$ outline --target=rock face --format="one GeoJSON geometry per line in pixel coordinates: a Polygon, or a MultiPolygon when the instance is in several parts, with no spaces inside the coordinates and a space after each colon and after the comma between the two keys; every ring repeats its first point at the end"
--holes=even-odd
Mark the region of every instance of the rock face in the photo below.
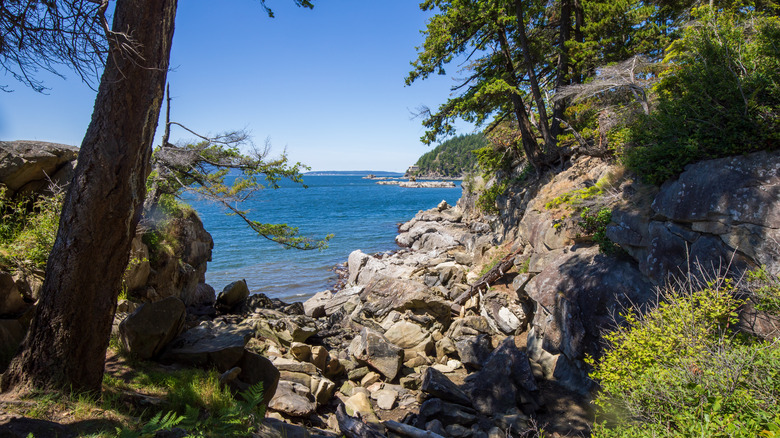
{"type": "Polygon", "coordinates": [[[612,326],[614,316],[630,306],[641,306],[656,297],[652,284],[643,277],[634,263],[614,259],[599,253],[597,247],[570,250],[551,262],[525,286],[525,291],[536,304],[535,313],[532,325],[538,338],[542,340],[541,348],[553,354],[563,354],[571,358],[581,358],[587,353],[597,357],[601,351],[601,334],[612,326]]]}
{"type": "Polygon", "coordinates": [[[756,152],[743,156],[704,161],[689,166],[677,179],[666,182],[650,204],[643,209],[622,208],[613,218],[615,223],[608,228],[608,237],[627,249],[639,261],[641,271],[656,282],[662,282],[670,275],[678,275],[684,272],[688,265],[685,254],[690,254],[690,264],[694,266],[697,262],[707,269],[732,263],[732,268],[740,269],[753,266],[766,265],[769,272],[780,275],[780,230],[777,225],[780,221],[780,152],[756,152]]]}
{"type": "Polygon", "coordinates": [[[18,141],[4,142],[0,141],[0,183],[6,186],[10,191],[9,195],[19,192],[28,193],[39,192],[47,188],[51,181],[61,186],[65,186],[70,182],[75,166],[74,162],[78,153],[78,147],[46,142],[32,141],[18,141]]]}
{"type": "MultiPolygon", "coordinates": [[[[211,259],[211,252],[213,248],[213,241],[210,234],[204,229],[201,221],[194,211],[190,211],[180,218],[172,218],[160,234],[171,240],[159,243],[157,248],[153,250],[148,249],[150,270],[146,283],[139,288],[130,291],[132,296],[138,296],[148,301],[156,301],[172,296],[179,298],[187,305],[202,304],[199,300],[202,296],[198,292],[198,285],[204,283],[207,264],[211,259]]],[[[144,244],[141,242],[134,242],[133,248],[144,244]]]]}

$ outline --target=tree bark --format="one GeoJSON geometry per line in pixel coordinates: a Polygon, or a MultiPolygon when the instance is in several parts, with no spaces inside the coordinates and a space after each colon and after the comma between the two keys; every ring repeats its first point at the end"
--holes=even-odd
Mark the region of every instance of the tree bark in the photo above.
{"type": "Polygon", "coordinates": [[[80,149],[76,171],[65,200],[56,240],[47,266],[46,277],[28,335],[0,383],[4,391],[11,389],[22,391],[30,387],[81,392],[99,392],[102,384],[105,357],[122,276],[128,261],[130,245],[139,219],[145,192],[145,180],[167,74],[177,0],[118,0],[114,13],[113,28],[115,32],[125,32],[133,38],[135,54],[129,53],[120,36],[109,37],[110,50],[94,107],[92,119],[80,149]]]}
{"type": "MultiPolygon", "coordinates": [[[[511,94],[510,98],[521,134],[521,141],[526,157],[538,174],[541,174],[544,166],[543,159],[543,155],[540,150],[533,131],[533,126],[523,100],[518,91],[511,94]]],[[[505,29],[501,28],[497,34],[504,59],[507,72],[507,81],[509,85],[519,90],[519,82],[517,78],[511,52],[506,34],[505,29]]]]}
{"type": "MultiPolygon", "coordinates": [[[[558,90],[564,86],[569,84],[569,54],[566,45],[570,38],[571,30],[571,24],[572,0],[561,0],[561,10],[559,30],[559,52],[557,66],[556,65],[557,72],[555,86],[555,90],[558,90]]],[[[562,131],[560,120],[562,120],[566,107],[566,103],[564,99],[560,99],[554,101],[553,114],[553,118],[551,122],[551,135],[555,140],[562,131]]]]}
{"type": "Polygon", "coordinates": [[[546,150],[546,154],[550,154],[556,147],[556,140],[551,134],[549,126],[549,119],[546,110],[546,106],[542,96],[532,57],[531,58],[530,48],[526,33],[524,19],[523,0],[515,0],[515,4],[518,35],[525,64],[533,97],[536,104],[539,115],[539,121],[538,126],[545,144],[546,150]]]}

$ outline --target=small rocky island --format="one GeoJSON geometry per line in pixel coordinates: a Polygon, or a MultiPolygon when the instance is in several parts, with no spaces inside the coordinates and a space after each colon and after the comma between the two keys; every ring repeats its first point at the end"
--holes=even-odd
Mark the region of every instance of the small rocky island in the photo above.
{"type": "Polygon", "coordinates": [[[377,184],[382,185],[398,185],[399,187],[410,188],[455,188],[456,184],[451,181],[378,181],[377,184]]]}

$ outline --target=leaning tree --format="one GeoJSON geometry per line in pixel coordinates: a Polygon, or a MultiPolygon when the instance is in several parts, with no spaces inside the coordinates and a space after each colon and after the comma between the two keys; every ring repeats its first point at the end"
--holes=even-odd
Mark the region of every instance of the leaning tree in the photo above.
{"type": "MultiPolygon", "coordinates": [[[[128,261],[131,241],[141,214],[145,193],[145,183],[167,75],[177,0],[117,0],[113,12],[113,22],[110,29],[106,18],[110,0],[0,1],[0,66],[7,72],[18,72],[17,78],[36,88],[42,84],[32,78],[38,67],[54,71],[57,64],[65,64],[84,74],[94,61],[105,62],[91,121],[82,143],[74,176],[65,199],[56,240],[47,265],[45,279],[27,337],[0,381],[0,389],[22,391],[29,387],[100,392],[106,353],[122,275],[128,261]]],[[[295,0],[297,5],[311,7],[309,0],[295,0]]]]}

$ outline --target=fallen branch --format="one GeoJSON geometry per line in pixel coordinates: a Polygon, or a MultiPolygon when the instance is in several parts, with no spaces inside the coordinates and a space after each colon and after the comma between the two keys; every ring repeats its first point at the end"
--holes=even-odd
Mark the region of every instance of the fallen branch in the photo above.
{"type": "Polygon", "coordinates": [[[519,252],[511,253],[505,257],[471,286],[468,291],[466,291],[455,299],[454,303],[461,306],[465,304],[471,297],[480,291],[484,291],[497,281],[504,277],[507,272],[514,266],[514,258],[519,252]]]}
{"type": "Polygon", "coordinates": [[[386,428],[393,432],[412,438],[444,438],[443,436],[431,431],[423,430],[415,427],[390,420],[383,422],[386,428]]]}

